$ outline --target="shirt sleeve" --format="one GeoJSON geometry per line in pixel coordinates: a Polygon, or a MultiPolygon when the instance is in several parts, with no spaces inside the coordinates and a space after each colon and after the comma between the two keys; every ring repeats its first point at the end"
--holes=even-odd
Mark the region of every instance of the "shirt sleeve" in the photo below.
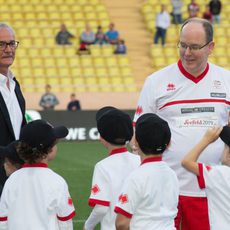
{"type": "Polygon", "coordinates": [[[100,166],[96,165],[94,171],[92,183],[92,185],[90,197],[88,202],[90,206],[94,207],[96,204],[105,206],[109,206],[110,204],[111,197],[110,187],[111,189],[110,183],[105,172],[102,170],[100,166]]]}
{"type": "Polygon", "coordinates": [[[0,227],[1,225],[0,229],[4,229],[7,228],[8,212],[8,200],[7,202],[8,198],[8,187],[6,182],[1,196],[0,205],[0,227]]]}
{"type": "Polygon", "coordinates": [[[133,124],[134,122],[134,127],[138,118],[142,115],[146,113],[156,113],[156,103],[154,93],[154,88],[155,88],[149,76],[145,81],[144,85],[141,91],[139,98],[138,103],[134,117],[133,124]]]}
{"type": "Polygon", "coordinates": [[[132,218],[132,216],[136,209],[138,205],[140,197],[139,194],[138,190],[139,190],[137,185],[133,177],[128,177],[125,182],[121,193],[119,196],[118,201],[115,207],[114,211],[127,217],[128,218],[132,218]]]}
{"type": "Polygon", "coordinates": [[[73,218],[75,214],[75,211],[72,199],[69,193],[67,184],[65,182],[63,188],[60,198],[57,214],[57,217],[59,221],[67,221],[73,218]]]}
{"type": "Polygon", "coordinates": [[[199,171],[199,176],[197,176],[198,182],[200,188],[203,189],[207,187],[207,181],[208,181],[210,177],[209,172],[211,171],[212,167],[210,166],[205,165],[201,163],[198,163],[199,171]]]}

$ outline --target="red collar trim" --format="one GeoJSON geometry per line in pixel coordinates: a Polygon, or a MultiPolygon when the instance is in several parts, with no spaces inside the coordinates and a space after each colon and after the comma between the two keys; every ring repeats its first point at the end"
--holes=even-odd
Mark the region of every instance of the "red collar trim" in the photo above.
{"type": "Polygon", "coordinates": [[[34,163],[32,164],[26,163],[21,167],[23,168],[36,167],[40,167],[47,168],[48,166],[48,164],[44,163],[34,163]]]}
{"type": "Polygon", "coordinates": [[[158,157],[153,157],[145,158],[141,163],[141,165],[146,164],[144,163],[157,162],[162,161],[162,156],[158,157]]]}
{"type": "Polygon", "coordinates": [[[182,64],[182,61],[180,60],[179,59],[178,63],[177,63],[180,70],[183,75],[195,83],[197,83],[204,78],[207,73],[209,69],[209,64],[207,63],[205,70],[197,77],[196,77],[192,75],[186,71],[182,64]]]}
{"type": "Polygon", "coordinates": [[[118,148],[111,151],[109,155],[110,155],[121,153],[126,152],[129,150],[125,147],[121,148],[118,148]]]}

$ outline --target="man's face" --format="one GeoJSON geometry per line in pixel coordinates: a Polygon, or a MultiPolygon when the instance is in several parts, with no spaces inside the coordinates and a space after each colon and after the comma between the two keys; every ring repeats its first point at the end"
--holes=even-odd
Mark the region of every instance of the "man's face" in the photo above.
{"type": "MultiPolygon", "coordinates": [[[[7,68],[11,65],[12,65],[15,57],[15,48],[13,48],[8,45],[3,49],[4,48],[0,48],[0,68],[4,67],[7,68]]],[[[15,36],[14,36],[13,32],[6,28],[2,28],[1,30],[0,28],[0,42],[6,42],[8,43],[15,40],[15,36]]]]}
{"type": "Polygon", "coordinates": [[[214,47],[214,44],[211,40],[207,45],[207,41],[204,29],[201,23],[193,22],[191,22],[184,26],[184,27],[181,32],[179,41],[180,45],[179,51],[182,64],[186,71],[196,77],[200,75],[204,70],[206,66],[208,60],[208,56],[211,54],[214,47]],[[199,49],[192,49],[192,47],[203,47],[199,49]]]}

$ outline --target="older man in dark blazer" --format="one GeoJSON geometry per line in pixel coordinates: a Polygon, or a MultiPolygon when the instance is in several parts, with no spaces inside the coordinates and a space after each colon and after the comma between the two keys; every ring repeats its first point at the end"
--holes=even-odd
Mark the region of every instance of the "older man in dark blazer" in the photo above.
{"type": "MultiPolygon", "coordinates": [[[[11,27],[4,23],[0,23],[0,146],[5,146],[15,140],[19,138],[20,131],[22,126],[26,124],[25,115],[25,101],[22,94],[19,84],[13,74],[10,70],[9,67],[13,64],[15,56],[15,52],[19,42],[15,40],[15,33],[11,27]]],[[[0,193],[1,195],[1,190],[5,182],[6,178],[5,172],[3,166],[4,159],[0,155],[0,193]]]]}

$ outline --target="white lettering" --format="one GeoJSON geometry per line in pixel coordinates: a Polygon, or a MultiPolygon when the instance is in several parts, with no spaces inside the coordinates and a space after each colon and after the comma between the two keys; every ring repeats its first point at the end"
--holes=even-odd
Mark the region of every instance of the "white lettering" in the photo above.
{"type": "Polygon", "coordinates": [[[92,140],[98,140],[100,135],[99,134],[98,130],[96,129],[98,128],[91,128],[89,131],[89,138],[92,140]]]}
{"type": "Polygon", "coordinates": [[[66,138],[66,140],[86,140],[86,129],[84,128],[69,128],[69,133],[66,138]]]}

